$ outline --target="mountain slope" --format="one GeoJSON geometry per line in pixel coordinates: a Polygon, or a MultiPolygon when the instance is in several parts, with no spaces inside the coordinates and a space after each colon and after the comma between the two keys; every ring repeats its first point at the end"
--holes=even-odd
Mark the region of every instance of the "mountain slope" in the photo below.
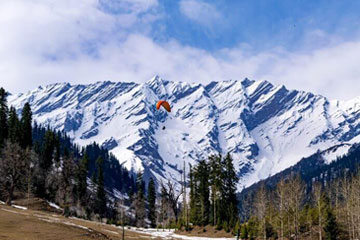
{"type": "Polygon", "coordinates": [[[254,81],[246,79],[242,81],[231,80],[211,83],[207,85],[192,83],[166,81],[157,76],[144,84],[128,83],[99,82],[88,85],[55,84],[39,88],[24,94],[11,96],[8,102],[20,109],[29,100],[34,113],[34,119],[39,123],[67,132],[76,143],[83,145],[96,141],[113,152],[127,168],[144,169],[146,177],[154,176],[158,179],[169,178],[179,181],[184,161],[193,164],[212,153],[223,152],[231,152],[236,162],[235,166],[241,178],[240,186],[248,185],[258,180],[274,174],[294,164],[303,157],[311,155],[319,149],[323,150],[338,144],[358,142],[360,138],[360,98],[345,102],[329,100],[322,96],[300,91],[289,90],[284,86],[274,86],[266,81],[254,81]],[[156,110],[155,104],[158,99],[166,99],[172,104],[172,113],[156,110]]]}

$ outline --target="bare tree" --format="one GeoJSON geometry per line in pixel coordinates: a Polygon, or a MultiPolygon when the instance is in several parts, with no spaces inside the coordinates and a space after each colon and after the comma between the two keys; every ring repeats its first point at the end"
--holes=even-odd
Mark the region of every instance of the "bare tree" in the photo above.
{"type": "Polygon", "coordinates": [[[323,208],[321,199],[322,193],[322,187],[320,183],[315,183],[312,188],[313,192],[314,200],[316,204],[318,213],[318,219],[319,231],[318,229],[319,236],[319,240],[322,240],[323,219],[322,216],[322,208],[323,208]]]}
{"type": "MultiPolygon", "coordinates": [[[[71,205],[74,201],[74,193],[73,195],[74,187],[73,183],[74,181],[75,175],[74,175],[76,167],[74,161],[73,157],[71,155],[63,157],[61,171],[58,178],[59,180],[59,185],[58,194],[60,198],[59,201],[64,207],[64,211],[71,205]]],[[[64,212],[65,215],[66,213],[64,212]]]]}
{"type": "Polygon", "coordinates": [[[181,188],[180,192],[177,192],[176,189],[176,185],[175,181],[173,184],[169,179],[165,185],[161,180],[161,187],[166,198],[175,216],[175,219],[177,223],[178,221],[178,202],[180,197],[183,193],[184,190],[181,188]]]}
{"type": "Polygon", "coordinates": [[[356,233],[357,234],[355,238],[360,239],[360,176],[359,172],[360,170],[358,170],[358,173],[356,177],[354,178],[353,185],[354,192],[353,193],[355,201],[355,207],[354,211],[356,222],[355,221],[356,233]]]}
{"type": "Polygon", "coordinates": [[[349,198],[350,200],[350,191],[351,187],[349,179],[346,173],[345,173],[343,178],[342,178],[340,182],[341,188],[341,196],[343,200],[344,204],[344,208],[343,206],[344,212],[344,217],[343,217],[345,225],[348,227],[348,231],[350,239],[354,239],[353,238],[351,234],[351,208],[349,198]]]}
{"type": "Polygon", "coordinates": [[[267,192],[265,187],[264,182],[262,182],[258,191],[256,194],[254,205],[255,214],[258,218],[259,219],[261,224],[260,225],[261,231],[263,235],[263,239],[265,240],[267,239],[266,232],[266,216],[268,204],[267,192]]]}
{"type": "Polygon", "coordinates": [[[6,204],[10,205],[12,200],[14,196],[14,192],[16,188],[26,189],[26,183],[28,167],[30,161],[29,156],[29,150],[25,150],[20,147],[17,143],[13,143],[7,142],[3,150],[2,154],[0,158],[0,186],[2,190],[6,196],[6,204]]]}
{"type": "Polygon", "coordinates": [[[281,179],[277,186],[276,190],[277,198],[277,206],[279,213],[279,221],[280,239],[283,240],[284,238],[284,224],[286,212],[285,205],[286,207],[286,199],[287,195],[286,184],[284,179],[281,179]]]}
{"type": "Polygon", "coordinates": [[[295,239],[299,239],[300,229],[300,222],[299,224],[300,218],[300,211],[301,205],[303,201],[305,192],[305,187],[301,180],[300,176],[295,176],[289,180],[289,184],[290,196],[291,196],[290,200],[290,204],[291,212],[293,215],[293,223],[295,235],[295,239]]]}

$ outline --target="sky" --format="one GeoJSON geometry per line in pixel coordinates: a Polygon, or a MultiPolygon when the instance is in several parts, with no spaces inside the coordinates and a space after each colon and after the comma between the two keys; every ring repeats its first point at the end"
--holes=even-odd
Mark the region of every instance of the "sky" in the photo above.
{"type": "Polygon", "coordinates": [[[354,0],[215,0],[71,0],[0,0],[0,85],[12,93],[26,92],[39,86],[59,82],[69,82],[73,84],[84,84],[107,80],[113,81],[144,82],[156,75],[168,80],[206,83],[231,79],[241,80],[245,77],[256,80],[267,80],[277,85],[284,84],[287,88],[308,91],[326,96],[331,99],[347,100],[360,95],[360,1],[354,0]]]}

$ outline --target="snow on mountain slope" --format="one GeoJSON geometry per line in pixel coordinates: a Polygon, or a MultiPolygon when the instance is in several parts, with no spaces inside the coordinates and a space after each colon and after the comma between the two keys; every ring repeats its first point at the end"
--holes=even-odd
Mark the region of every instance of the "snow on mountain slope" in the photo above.
{"type": "Polygon", "coordinates": [[[342,157],[348,153],[352,145],[350,144],[340,144],[332,147],[323,151],[321,154],[321,155],[324,160],[327,165],[338,158],[342,157]]]}
{"type": "Polygon", "coordinates": [[[39,88],[24,94],[11,96],[8,101],[19,109],[29,100],[33,110],[34,118],[37,122],[66,132],[80,145],[88,144],[94,141],[98,142],[115,154],[128,169],[143,170],[146,177],[155,176],[158,180],[169,178],[180,182],[180,175],[184,162],[193,164],[213,153],[222,153],[231,152],[235,161],[235,166],[241,179],[239,187],[250,184],[258,180],[274,174],[294,164],[303,157],[338,144],[359,142],[360,138],[360,98],[347,101],[330,101],[322,96],[300,91],[289,90],[284,86],[274,86],[266,81],[254,81],[246,79],[242,81],[231,80],[211,83],[207,85],[192,83],[166,81],[157,76],[144,84],[128,83],[99,82],[88,85],[55,84],[39,88]],[[172,104],[172,113],[156,110],[155,104],[158,99],[166,99],[172,104]]]}

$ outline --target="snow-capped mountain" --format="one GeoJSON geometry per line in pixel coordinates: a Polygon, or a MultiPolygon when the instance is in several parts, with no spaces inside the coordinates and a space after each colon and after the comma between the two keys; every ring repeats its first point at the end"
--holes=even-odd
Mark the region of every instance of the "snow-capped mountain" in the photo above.
{"type": "MultiPolygon", "coordinates": [[[[284,86],[275,86],[266,81],[255,81],[246,79],[242,81],[232,80],[211,83],[207,85],[191,83],[166,81],[157,76],[143,84],[123,82],[99,82],[87,85],[54,84],[39,88],[24,94],[10,96],[9,103],[20,109],[27,100],[32,106],[34,118],[38,123],[49,125],[53,128],[66,131],[77,144],[84,145],[95,141],[110,149],[127,168],[144,169],[145,173],[154,175],[158,179],[170,178],[179,181],[184,162],[194,164],[201,159],[207,158],[209,154],[231,152],[235,162],[235,166],[241,179],[240,186],[246,186],[258,180],[274,174],[294,164],[303,157],[339,144],[358,142],[360,138],[360,97],[349,101],[330,101],[325,97],[302,91],[289,90],[284,86]],[[159,99],[166,99],[171,105],[172,113],[156,110],[155,105],[159,99]]],[[[327,161],[335,159],[337,154],[328,154],[327,161]]]]}

